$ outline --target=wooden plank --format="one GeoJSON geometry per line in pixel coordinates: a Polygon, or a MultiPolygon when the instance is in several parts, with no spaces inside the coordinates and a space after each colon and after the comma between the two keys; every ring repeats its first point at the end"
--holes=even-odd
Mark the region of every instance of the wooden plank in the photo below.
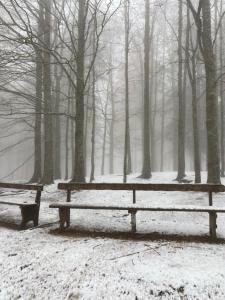
{"type": "Polygon", "coordinates": [[[43,185],[39,185],[23,184],[7,183],[0,182],[0,188],[6,188],[15,189],[28,190],[43,191],[43,185]]]}
{"type": "Polygon", "coordinates": [[[121,206],[111,205],[97,205],[81,204],[69,203],[66,202],[62,203],[54,203],[50,204],[49,208],[67,208],[76,209],[105,210],[118,210],[139,211],[170,211],[191,212],[214,212],[225,213],[225,208],[216,207],[204,206],[177,206],[179,205],[173,206],[144,206],[132,205],[134,206],[128,205],[121,206]]]}
{"type": "Polygon", "coordinates": [[[225,185],[205,184],[149,184],[129,183],[125,184],[121,183],[58,183],[58,189],[63,190],[71,190],[69,191],[76,190],[128,190],[135,191],[133,190],[140,191],[182,191],[205,192],[225,192],[225,185]]]}
{"type": "Polygon", "coordinates": [[[37,204],[35,203],[29,203],[20,201],[16,202],[10,201],[0,201],[0,204],[2,204],[14,206],[37,206],[37,204]]]}

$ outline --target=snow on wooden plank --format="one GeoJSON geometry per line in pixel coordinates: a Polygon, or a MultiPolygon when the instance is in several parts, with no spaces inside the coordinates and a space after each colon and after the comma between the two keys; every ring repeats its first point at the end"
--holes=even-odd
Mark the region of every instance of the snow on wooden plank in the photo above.
{"type": "Polygon", "coordinates": [[[43,191],[43,185],[37,185],[39,184],[35,185],[27,184],[11,183],[6,183],[0,182],[0,188],[6,188],[15,189],[30,190],[43,191]]]}
{"type": "Polygon", "coordinates": [[[35,206],[38,204],[34,203],[29,202],[31,203],[28,202],[25,202],[21,200],[17,201],[0,201],[0,204],[6,205],[19,206],[33,206],[31,205],[35,206]]]}
{"type": "Polygon", "coordinates": [[[137,190],[144,191],[184,191],[205,192],[225,192],[225,185],[207,184],[149,184],[129,183],[125,184],[121,183],[58,183],[58,189],[63,190],[134,190],[139,191],[137,190]]]}
{"type": "Polygon", "coordinates": [[[65,208],[78,209],[109,210],[115,210],[146,211],[168,211],[199,212],[216,212],[225,213],[225,208],[221,207],[201,206],[194,206],[190,205],[182,206],[177,205],[173,206],[149,206],[127,205],[120,206],[112,205],[100,205],[78,204],[65,202],[61,203],[53,203],[48,207],[53,208],[65,208]]]}

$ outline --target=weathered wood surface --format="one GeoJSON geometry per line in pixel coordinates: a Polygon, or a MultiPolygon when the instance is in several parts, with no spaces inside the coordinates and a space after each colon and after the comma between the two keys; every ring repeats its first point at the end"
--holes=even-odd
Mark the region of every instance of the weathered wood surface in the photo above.
{"type": "Polygon", "coordinates": [[[149,184],[129,183],[125,184],[121,183],[58,183],[58,189],[63,190],[71,190],[69,191],[76,190],[115,190],[148,191],[183,191],[204,192],[225,192],[225,185],[205,184],[149,184]]]}
{"type": "Polygon", "coordinates": [[[40,205],[41,197],[41,193],[43,190],[43,185],[36,185],[24,184],[4,183],[0,183],[0,188],[14,189],[25,190],[31,190],[36,191],[36,195],[34,203],[24,201],[19,199],[19,200],[15,199],[15,198],[11,201],[4,201],[0,201],[0,204],[7,205],[19,206],[21,211],[22,219],[21,225],[21,229],[25,229],[26,225],[29,221],[33,222],[34,226],[38,226],[39,214],[40,205]]]}
{"type": "Polygon", "coordinates": [[[225,213],[225,206],[224,208],[207,206],[178,206],[180,205],[172,206],[149,206],[127,205],[120,206],[112,205],[100,205],[78,204],[65,202],[61,203],[54,203],[50,204],[49,208],[65,208],[76,209],[105,210],[118,210],[139,211],[170,211],[191,212],[214,212],[225,213]]]}
{"type": "Polygon", "coordinates": [[[6,205],[19,206],[37,206],[37,204],[35,203],[25,202],[18,200],[20,201],[0,201],[0,204],[6,205]]]}
{"type": "Polygon", "coordinates": [[[38,185],[24,184],[8,183],[6,183],[0,182],[0,188],[7,188],[24,190],[28,190],[43,191],[43,185],[38,185]]]}

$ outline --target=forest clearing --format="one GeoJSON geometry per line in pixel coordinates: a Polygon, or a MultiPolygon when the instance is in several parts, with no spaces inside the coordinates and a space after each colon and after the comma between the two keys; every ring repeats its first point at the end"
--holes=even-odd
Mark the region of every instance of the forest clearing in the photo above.
{"type": "MultiPolygon", "coordinates": [[[[17,231],[20,220],[15,208],[7,208],[7,213],[3,212],[4,208],[0,207],[1,224],[5,223],[0,228],[0,242],[1,246],[0,255],[0,299],[109,299],[223,299],[225,288],[225,255],[224,251],[225,235],[224,227],[225,223],[225,215],[218,216],[218,241],[211,243],[208,237],[208,215],[199,214],[197,219],[194,214],[176,213],[146,213],[140,212],[137,216],[137,231],[135,235],[130,234],[130,218],[126,212],[79,211],[71,212],[72,227],[63,233],[59,231],[57,210],[49,209],[49,204],[66,196],[65,192],[58,191],[56,185],[47,187],[43,193],[40,214],[40,224],[38,228],[33,228],[23,231],[17,231]]],[[[167,194],[163,192],[138,192],[137,201],[141,204],[145,204],[150,201],[156,204],[162,201],[166,204],[207,204],[207,197],[201,193],[180,193],[175,192],[167,194]]],[[[131,192],[84,191],[72,194],[72,200],[81,203],[97,202],[102,203],[131,203],[131,192]]],[[[162,175],[156,172],[154,182],[172,182],[175,173],[169,173],[162,175]]],[[[98,182],[117,182],[119,176],[98,177],[98,182]]],[[[224,193],[214,196],[217,207],[223,205],[224,193]]],[[[32,192],[27,193],[12,196],[30,199],[32,192]]],[[[129,178],[129,182],[140,182],[133,174],[129,178]]],[[[189,174],[189,179],[193,179],[193,174],[189,174]]]]}
{"type": "Polygon", "coordinates": [[[153,299],[216,299],[225,300],[225,226],[225,0],[0,0],[0,300],[23,300],[122,299],[126,300],[153,299]]]}

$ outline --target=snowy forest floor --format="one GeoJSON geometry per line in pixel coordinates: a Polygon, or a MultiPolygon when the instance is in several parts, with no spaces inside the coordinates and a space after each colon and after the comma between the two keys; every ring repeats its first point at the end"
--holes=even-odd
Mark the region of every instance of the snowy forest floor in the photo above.
{"type": "MultiPolygon", "coordinates": [[[[0,206],[0,300],[17,299],[94,299],[194,299],[225,299],[225,215],[218,214],[218,235],[219,239],[217,243],[211,243],[208,237],[208,215],[204,213],[180,213],[138,212],[137,217],[137,234],[130,235],[130,215],[124,212],[98,211],[71,211],[71,228],[64,233],[59,232],[58,215],[57,209],[49,209],[49,203],[57,201],[65,201],[67,195],[62,191],[57,191],[57,183],[45,188],[42,197],[39,227],[21,231],[17,229],[21,219],[19,207],[0,206]]],[[[137,204],[146,204],[150,202],[154,204],[185,204],[208,205],[208,194],[184,192],[137,192],[137,204]]],[[[124,191],[83,191],[72,195],[72,200],[84,203],[132,204],[132,193],[124,191]]],[[[11,192],[7,191],[0,195],[6,199],[20,198],[28,201],[36,195],[32,192],[11,192]]],[[[171,183],[175,177],[175,173],[155,173],[150,182],[171,183]]],[[[97,178],[96,182],[122,182],[122,176],[106,176],[97,178]]],[[[225,206],[225,193],[214,195],[214,206],[225,206]]],[[[129,177],[129,182],[146,182],[133,175],[129,177]]]]}

